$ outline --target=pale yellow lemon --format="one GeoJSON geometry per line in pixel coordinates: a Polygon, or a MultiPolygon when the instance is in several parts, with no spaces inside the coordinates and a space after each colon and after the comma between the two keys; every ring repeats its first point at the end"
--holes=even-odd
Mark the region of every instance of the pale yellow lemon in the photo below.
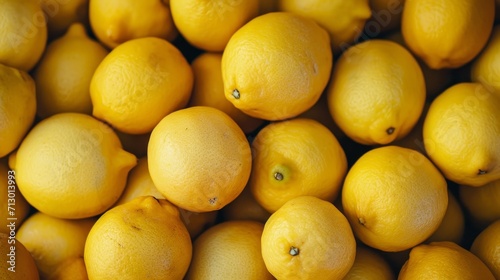
{"type": "Polygon", "coordinates": [[[254,17],[258,15],[259,5],[259,0],[246,0],[242,1],[226,0],[205,0],[201,1],[195,0],[170,0],[170,6],[173,20],[179,31],[183,36],[192,46],[208,51],[223,51],[231,36],[242,26],[254,17]]]}
{"type": "Polygon", "coordinates": [[[71,25],[65,35],[49,43],[45,52],[34,72],[34,79],[36,83],[37,95],[37,115],[43,118],[59,113],[66,112],[73,112],[91,114],[92,110],[92,105],[90,95],[90,81],[96,69],[108,52],[102,45],[89,37],[85,28],[81,23],[76,23],[71,25]]]}
{"type": "Polygon", "coordinates": [[[176,111],[163,118],[153,131],[148,146],[148,164],[151,177],[158,190],[171,202],[184,209],[194,212],[208,212],[218,210],[232,201],[241,193],[249,178],[252,162],[250,146],[241,128],[225,113],[212,107],[196,106],[176,111]]]}
{"type": "Polygon", "coordinates": [[[51,279],[56,270],[65,262],[70,259],[83,257],[85,242],[88,234],[95,221],[93,218],[85,219],[71,220],[56,218],[40,212],[37,212],[28,218],[19,229],[16,236],[30,252],[34,259],[40,273],[41,279],[51,279]]]}
{"type": "Polygon", "coordinates": [[[29,133],[23,141],[16,154],[11,157],[10,165],[15,170],[18,187],[29,203],[40,211],[56,217],[75,219],[94,216],[102,213],[114,204],[121,194],[124,188],[129,170],[136,165],[136,157],[123,150],[116,134],[106,125],[90,116],[76,113],[61,113],[45,119],[36,125],[29,133]]]}
{"type": "Polygon", "coordinates": [[[477,257],[469,251],[452,242],[444,241],[442,242],[434,242],[430,244],[422,244],[415,247],[411,250],[409,259],[402,268],[398,276],[399,280],[420,279],[434,279],[438,280],[443,279],[456,279],[471,280],[475,279],[494,280],[495,278],[486,265],[477,257]]]}
{"type": "Polygon", "coordinates": [[[367,145],[382,144],[388,144],[407,135],[417,122],[422,112],[426,97],[425,82],[420,66],[411,53],[399,44],[386,40],[378,39],[364,42],[354,46],[345,51],[337,62],[327,91],[329,108],[333,118],[338,125],[350,138],[359,143],[367,145]]]}
{"type": "Polygon", "coordinates": [[[424,60],[429,67],[434,69],[447,68],[458,68],[472,60],[482,49],[486,44],[492,30],[495,12],[495,0],[484,0],[479,2],[474,0],[446,0],[437,2],[432,0],[406,0],[404,5],[401,29],[405,40],[408,46],[416,55],[424,60]]]}
{"type": "Polygon", "coordinates": [[[222,72],[225,96],[234,106],[251,116],[268,120],[278,120],[287,119],[298,115],[313,106],[326,86],[329,78],[333,61],[328,33],[314,21],[292,13],[281,12],[263,14],[255,18],[246,24],[233,34],[224,51],[222,58],[222,72]]]}
{"type": "Polygon", "coordinates": [[[368,0],[352,0],[350,1],[336,0],[325,1],[321,0],[279,0],[279,10],[294,13],[314,20],[329,32],[332,47],[338,50],[354,42],[363,31],[366,21],[370,18],[371,14],[370,6],[368,0]]]}
{"type": "Polygon", "coordinates": [[[189,280],[234,279],[257,279],[262,280],[271,279],[275,279],[268,271],[262,258],[261,247],[261,240],[264,224],[254,221],[228,221],[216,225],[210,228],[199,236],[193,243],[193,257],[187,274],[185,279],[189,280]]]}
{"type": "Polygon", "coordinates": [[[160,1],[154,0],[145,0],[141,1],[129,0],[89,0],[89,18],[90,24],[94,33],[99,40],[109,48],[114,48],[123,43],[129,40],[146,37],[156,37],[171,41],[177,36],[177,30],[173,22],[169,4],[170,0],[164,0],[160,1]]]}
{"type": "Polygon", "coordinates": [[[333,201],[339,193],[341,185],[347,171],[347,160],[343,149],[331,131],[318,122],[311,119],[294,118],[294,119],[272,123],[260,130],[251,145],[253,154],[252,170],[249,182],[249,187],[258,203],[271,213],[275,211],[288,201],[296,197],[305,195],[314,196],[329,201],[333,201]]]}
{"type": "Polygon", "coordinates": [[[150,132],[164,116],[186,105],[190,97],[193,81],[193,74],[190,66],[182,54],[174,45],[163,39],[152,37],[147,37],[128,41],[115,48],[104,59],[97,68],[92,78],[90,86],[90,93],[93,106],[93,115],[103,120],[122,132],[133,134],[144,134],[150,132]]]}
{"type": "Polygon", "coordinates": [[[359,158],[347,173],[342,190],[342,204],[344,212],[352,227],[355,234],[362,242],[371,247],[384,251],[401,251],[415,246],[429,238],[439,226],[446,212],[448,201],[447,184],[440,172],[425,156],[418,152],[410,149],[394,146],[386,146],[369,150],[359,158]]]}
{"type": "Polygon", "coordinates": [[[210,106],[221,110],[230,116],[242,129],[246,133],[251,133],[264,123],[263,120],[251,117],[247,115],[237,108],[230,102],[226,98],[224,94],[224,86],[222,78],[221,66],[222,54],[218,53],[212,53],[208,52],[200,55],[194,59],[191,65],[194,75],[194,82],[193,89],[188,106],[210,106]]]}
{"type": "Polygon", "coordinates": [[[312,196],[302,196],[293,199],[284,204],[280,209],[273,213],[265,224],[261,239],[262,255],[267,268],[276,279],[342,279],[353,266],[356,252],[356,242],[351,228],[345,216],[331,203],[312,196]]]}
{"type": "Polygon", "coordinates": [[[5,156],[17,148],[34,122],[36,110],[36,97],[35,82],[29,74],[21,70],[0,64],[0,143],[0,158],[5,156]]]}
{"type": "Polygon", "coordinates": [[[500,129],[500,116],[497,111],[500,106],[500,95],[488,91],[486,87],[479,83],[460,83],[454,85],[446,90],[433,100],[424,121],[423,132],[423,140],[427,154],[442,172],[446,178],[457,183],[472,186],[481,186],[500,178],[500,129]]]}
{"type": "Polygon", "coordinates": [[[147,279],[183,279],[191,260],[192,252],[192,244],[187,230],[179,216],[179,212],[175,206],[163,199],[159,200],[151,196],[143,196],[113,208],[108,211],[99,218],[90,231],[85,243],[84,259],[89,279],[120,279],[124,280],[147,279]]]}
{"type": "Polygon", "coordinates": [[[2,17],[0,17],[0,55],[0,63],[25,71],[30,71],[40,59],[45,49],[47,38],[47,29],[46,16],[42,8],[39,0],[0,0],[0,11],[2,11],[2,17]]]}

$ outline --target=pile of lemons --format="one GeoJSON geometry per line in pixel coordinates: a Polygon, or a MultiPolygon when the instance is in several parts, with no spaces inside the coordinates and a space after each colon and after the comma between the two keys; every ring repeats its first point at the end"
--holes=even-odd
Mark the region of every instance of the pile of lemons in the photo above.
{"type": "Polygon", "coordinates": [[[490,0],[329,0],[0,0],[0,217],[11,227],[0,226],[1,279],[404,279],[500,279],[500,26],[496,26],[500,1],[490,0]]]}

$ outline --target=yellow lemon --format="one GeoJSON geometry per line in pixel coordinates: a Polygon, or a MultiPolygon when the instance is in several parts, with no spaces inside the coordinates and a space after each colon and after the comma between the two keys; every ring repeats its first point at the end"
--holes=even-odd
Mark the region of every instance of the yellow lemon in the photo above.
{"type": "Polygon", "coordinates": [[[464,235],[465,225],[465,218],[460,204],[452,193],[453,192],[448,192],[448,206],[442,221],[438,228],[426,241],[426,243],[434,242],[439,241],[450,241],[459,244],[461,244],[464,235]]]}
{"type": "Polygon", "coordinates": [[[370,40],[351,47],[342,54],[333,71],[331,82],[327,90],[329,107],[333,118],[338,125],[350,138],[359,143],[369,145],[390,143],[407,135],[417,122],[422,112],[426,96],[424,78],[420,67],[409,51],[397,43],[386,40],[370,40]]]}
{"type": "Polygon", "coordinates": [[[337,51],[356,40],[363,30],[366,22],[371,17],[371,12],[368,0],[353,0],[349,1],[337,0],[326,1],[320,0],[279,0],[279,10],[294,13],[314,20],[328,31],[332,45],[337,51]]]}
{"type": "Polygon", "coordinates": [[[59,113],[66,112],[73,112],[91,114],[92,110],[92,105],[90,97],[90,81],[97,67],[108,53],[106,49],[97,42],[88,37],[84,26],[80,23],[74,23],[69,29],[64,36],[49,43],[43,56],[36,68],[34,74],[34,79],[36,83],[37,95],[37,114],[43,118],[59,113]]]}
{"type": "Polygon", "coordinates": [[[107,122],[120,131],[131,134],[144,134],[150,132],[164,116],[187,105],[191,92],[193,81],[193,74],[190,66],[179,50],[169,42],[158,38],[148,37],[128,41],[122,44],[109,53],[97,68],[91,80],[90,91],[93,107],[93,115],[107,122]]]}
{"type": "Polygon", "coordinates": [[[145,0],[141,1],[129,0],[89,0],[89,20],[93,31],[97,38],[105,45],[110,48],[114,48],[123,43],[129,40],[146,37],[156,37],[172,41],[177,35],[177,30],[172,19],[170,8],[169,0],[158,1],[154,0],[145,0]]]}
{"type": "Polygon", "coordinates": [[[405,0],[401,28],[405,40],[408,46],[416,55],[424,60],[429,67],[434,69],[447,68],[457,68],[469,62],[478,54],[488,41],[493,25],[495,10],[495,0],[485,0],[478,2],[474,0],[446,0],[437,2],[432,0],[405,0]]]}
{"type": "Polygon", "coordinates": [[[2,64],[0,64],[0,143],[0,158],[5,156],[17,148],[31,127],[35,118],[36,108],[36,103],[35,82],[28,73],[2,64]]]}
{"type": "Polygon", "coordinates": [[[50,279],[59,280],[89,280],[85,265],[84,260],[82,256],[79,257],[71,258],[61,263],[52,275],[50,279]]]}
{"type": "Polygon", "coordinates": [[[0,232],[0,252],[4,260],[0,267],[2,270],[2,279],[9,280],[40,280],[38,269],[34,260],[31,254],[21,242],[13,236],[0,232]]]}
{"type": "Polygon", "coordinates": [[[485,263],[496,278],[496,279],[500,279],[500,239],[498,238],[500,235],[500,219],[492,223],[477,236],[474,240],[470,249],[470,251],[478,257],[485,263]]]}
{"type": "Polygon", "coordinates": [[[409,259],[402,268],[397,279],[403,280],[416,279],[437,279],[435,280],[456,279],[471,280],[475,279],[494,280],[495,278],[486,265],[477,257],[469,251],[452,242],[442,241],[444,242],[434,242],[428,245],[424,244],[418,245],[411,250],[409,259]]]}
{"type": "Polygon", "coordinates": [[[109,127],[88,115],[73,113],[61,113],[43,120],[32,129],[23,141],[16,154],[12,155],[10,164],[15,171],[18,187],[29,203],[40,211],[53,216],[63,218],[82,218],[94,216],[102,213],[114,204],[121,194],[124,188],[129,170],[136,165],[136,157],[122,149],[118,138],[109,127]]]}
{"type": "Polygon", "coordinates": [[[247,185],[239,196],[233,201],[221,209],[221,214],[222,220],[226,221],[237,220],[252,220],[260,222],[265,223],[271,214],[260,205],[255,199],[247,185]]]}
{"type": "Polygon", "coordinates": [[[424,121],[423,132],[424,145],[428,155],[442,172],[446,178],[459,184],[474,186],[481,186],[500,178],[500,130],[500,116],[497,111],[500,106],[500,95],[488,91],[481,83],[461,83],[450,87],[433,100],[424,121]]]}
{"type": "Polygon", "coordinates": [[[296,116],[313,106],[326,86],[329,78],[333,61],[328,33],[311,19],[285,12],[276,12],[262,15],[255,18],[243,26],[232,36],[225,49],[222,58],[222,72],[225,96],[236,107],[251,116],[268,120],[281,120],[296,116]]]}
{"type": "Polygon", "coordinates": [[[320,123],[310,119],[295,119],[272,123],[262,129],[257,135],[251,145],[253,154],[252,170],[249,182],[249,186],[256,200],[268,211],[272,213],[288,201],[296,197],[305,195],[314,196],[329,201],[334,201],[340,190],[341,185],[347,171],[347,160],[343,150],[333,133],[320,123]]]}
{"type": "Polygon", "coordinates": [[[500,92],[500,67],[497,65],[500,65],[500,26],[497,26],[493,29],[491,37],[488,43],[482,52],[475,60],[472,65],[471,72],[471,80],[474,82],[478,82],[482,83],[491,91],[495,91],[500,92]]]}
{"type": "Polygon", "coordinates": [[[471,220],[474,226],[480,228],[484,228],[495,220],[500,219],[500,208],[498,205],[498,201],[500,201],[500,180],[497,180],[477,188],[461,185],[459,188],[459,198],[471,220]]]}
{"type": "Polygon", "coordinates": [[[208,106],[216,108],[228,114],[242,129],[246,133],[250,133],[254,131],[264,123],[263,120],[251,117],[245,114],[225,98],[224,93],[224,87],[222,78],[221,67],[222,54],[218,53],[203,53],[194,59],[191,65],[194,73],[194,81],[193,90],[188,106],[208,106]]]}
{"type": "Polygon", "coordinates": [[[88,25],[88,14],[89,0],[41,0],[42,9],[47,14],[47,25],[49,38],[57,38],[66,32],[71,25],[78,22],[83,24],[88,25]]]}
{"type": "Polygon", "coordinates": [[[55,272],[64,262],[71,259],[83,257],[85,241],[89,232],[96,219],[87,219],[69,220],[57,218],[38,212],[28,218],[19,229],[16,236],[30,252],[34,259],[40,273],[41,279],[52,279],[55,272]]]}
{"type": "Polygon", "coordinates": [[[241,193],[249,178],[252,162],[250,146],[244,134],[237,124],[226,114],[219,110],[211,107],[198,106],[179,110],[168,115],[153,129],[148,147],[148,164],[151,177],[158,190],[171,202],[184,209],[195,212],[208,212],[220,209],[232,201],[241,193]]]}
{"type": "Polygon", "coordinates": [[[259,0],[246,0],[242,1],[226,0],[205,0],[201,1],[195,0],[170,0],[170,5],[173,20],[179,31],[190,44],[197,48],[209,51],[223,51],[231,36],[242,26],[258,14],[259,6],[259,0]]]}
{"type": "Polygon", "coordinates": [[[293,199],[284,204],[280,209],[273,213],[265,224],[261,239],[262,255],[267,268],[276,279],[342,279],[348,272],[353,265],[356,252],[356,243],[350,226],[344,215],[331,203],[312,196],[302,196],[293,199]]]}
{"type": "Polygon", "coordinates": [[[344,212],[352,227],[355,234],[362,242],[371,247],[385,251],[401,251],[417,245],[427,239],[439,226],[445,214],[448,202],[447,185],[445,180],[437,168],[423,155],[417,151],[395,146],[386,146],[371,150],[360,157],[349,170],[342,189],[342,204],[344,212]]]}
{"type": "Polygon", "coordinates": [[[0,209],[4,209],[0,213],[0,219],[7,221],[8,227],[4,226],[0,228],[0,232],[14,235],[15,232],[23,222],[30,212],[30,206],[19,190],[16,183],[16,174],[14,170],[10,170],[7,165],[7,162],[0,160],[0,209]],[[14,221],[15,227],[10,228],[10,220],[14,221]]]}
{"type": "Polygon", "coordinates": [[[388,263],[381,254],[370,248],[362,246],[358,246],[356,249],[356,256],[353,265],[346,276],[341,279],[346,280],[353,280],[357,279],[372,280],[394,280],[395,276],[390,267],[388,263]]]}
{"type": "Polygon", "coordinates": [[[148,279],[183,279],[191,260],[192,252],[192,244],[188,232],[181,220],[177,208],[166,200],[159,200],[151,196],[143,196],[111,209],[105,213],[99,218],[90,231],[85,243],[84,258],[89,279],[121,279],[125,280],[148,279]]]}
{"type": "Polygon", "coordinates": [[[193,244],[193,255],[189,270],[185,279],[189,280],[232,279],[260,279],[258,280],[274,279],[267,269],[262,258],[261,247],[261,236],[263,231],[264,225],[261,223],[253,221],[231,221],[221,223],[212,227],[199,236],[193,244]]]}
{"type": "Polygon", "coordinates": [[[0,63],[25,71],[30,71],[40,59],[44,51],[47,40],[47,28],[46,17],[39,0],[0,0],[0,11],[2,11],[2,16],[0,19],[0,50],[0,63]]]}

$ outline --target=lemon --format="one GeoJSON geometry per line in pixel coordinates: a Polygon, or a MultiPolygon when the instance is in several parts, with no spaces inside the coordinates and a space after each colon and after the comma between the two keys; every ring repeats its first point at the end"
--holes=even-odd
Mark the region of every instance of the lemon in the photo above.
{"type": "Polygon", "coordinates": [[[30,71],[40,59],[45,49],[47,38],[47,26],[44,12],[41,7],[39,0],[0,0],[0,11],[2,11],[2,16],[0,19],[0,54],[0,63],[25,71],[30,71]]]}
{"type": "Polygon", "coordinates": [[[500,92],[500,67],[498,67],[500,60],[499,50],[500,46],[500,26],[497,26],[493,29],[491,37],[488,43],[479,56],[475,60],[472,64],[471,75],[471,80],[474,82],[478,82],[482,83],[491,91],[495,91],[500,92]]]}
{"type": "Polygon", "coordinates": [[[100,119],[105,121],[120,131],[131,134],[144,134],[152,131],[161,119],[168,114],[185,106],[188,102],[191,93],[193,82],[193,74],[190,66],[179,50],[166,40],[153,37],[134,39],[122,44],[109,53],[97,68],[92,78],[90,86],[90,93],[93,106],[93,115],[100,119]]]}
{"type": "Polygon", "coordinates": [[[239,127],[228,115],[217,109],[211,107],[197,106],[176,111],[163,118],[153,131],[148,146],[148,164],[151,177],[158,190],[171,202],[184,209],[195,212],[208,212],[218,210],[232,201],[240,194],[247,183],[250,173],[252,162],[250,146],[243,132],[239,127]]]}
{"type": "Polygon", "coordinates": [[[426,241],[426,243],[434,242],[439,241],[450,241],[459,244],[461,244],[464,235],[465,227],[465,219],[462,207],[458,201],[453,194],[449,190],[448,195],[448,206],[442,221],[437,229],[426,241]]]}
{"type": "Polygon", "coordinates": [[[481,231],[474,240],[471,247],[470,251],[478,257],[488,266],[490,270],[496,278],[496,279],[500,279],[500,254],[498,253],[500,250],[500,239],[498,238],[500,235],[500,218],[481,231]]]}
{"type": "Polygon", "coordinates": [[[246,24],[233,34],[224,51],[222,59],[222,72],[225,96],[233,105],[249,115],[258,118],[269,120],[279,120],[286,119],[296,116],[312,107],[319,98],[327,84],[330,74],[333,61],[328,33],[312,20],[288,12],[276,12],[262,15],[255,18],[246,24]]]}
{"type": "Polygon", "coordinates": [[[0,158],[5,156],[18,147],[24,137],[31,127],[35,118],[36,108],[36,103],[35,82],[29,74],[23,71],[1,64],[0,65],[0,143],[0,158]]]}
{"type": "Polygon", "coordinates": [[[123,43],[129,40],[146,37],[156,37],[171,41],[177,36],[177,30],[173,22],[168,0],[159,1],[155,0],[146,0],[142,1],[128,0],[89,0],[89,20],[93,31],[97,38],[105,45],[110,48],[114,48],[123,43]]]}
{"type": "MultiPolygon", "coordinates": [[[[16,176],[15,171],[9,169],[5,160],[0,160],[0,207],[5,210],[0,212],[0,218],[9,224],[10,219],[15,218],[15,223],[17,228],[21,225],[28,215],[30,211],[30,206],[17,187],[15,179],[16,176]]],[[[9,234],[13,231],[8,227],[5,226],[0,228],[0,232],[9,234]]]]}
{"type": "Polygon", "coordinates": [[[487,42],[493,26],[495,11],[495,0],[485,0],[478,2],[474,0],[446,0],[437,2],[432,0],[406,0],[404,5],[401,28],[405,40],[408,46],[416,55],[424,60],[429,67],[434,69],[447,68],[458,68],[472,60],[483,48],[487,42]]]}
{"type": "Polygon", "coordinates": [[[498,202],[500,199],[500,180],[496,180],[480,187],[476,188],[463,185],[459,186],[459,196],[460,200],[471,220],[473,226],[482,229],[496,220],[500,219],[500,207],[498,207],[498,202]]]}
{"type": "Polygon", "coordinates": [[[242,26],[258,14],[259,4],[259,0],[247,0],[243,1],[225,0],[206,0],[202,1],[192,0],[170,0],[170,6],[172,13],[172,17],[176,27],[183,36],[192,46],[208,51],[223,51],[231,36],[242,26]]]}
{"type": "Polygon", "coordinates": [[[358,143],[369,145],[390,143],[407,135],[417,122],[422,112],[426,98],[425,83],[421,68],[410,52],[400,45],[391,41],[378,39],[367,41],[354,46],[345,51],[335,66],[330,84],[327,90],[329,107],[333,118],[345,134],[358,143]]]}
{"type": "Polygon", "coordinates": [[[16,154],[12,155],[10,165],[15,169],[18,188],[29,203],[40,211],[55,217],[75,219],[94,216],[102,213],[114,204],[124,189],[128,171],[137,164],[135,156],[123,150],[117,137],[109,127],[90,116],[76,113],[61,113],[45,119],[36,125],[29,133],[21,144],[16,154]]]}
{"type": "Polygon", "coordinates": [[[302,196],[290,200],[275,212],[271,216],[265,224],[261,239],[262,256],[269,272],[278,279],[342,279],[353,266],[356,252],[356,243],[353,233],[345,216],[331,203],[312,196],[302,196]]]}
{"type": "Polygon", "coordinates": [[[166,200],[159,200],[151,196],[143,196],[113,208],[106,212],[99,218],[90,231],[85,243],[84,258],[89,279],[121,279],[125,280],[148,279],[183,279],[191,260],[192,254],[192,244],[188,232],[181,220],[177,208],[166,200]]]}
{"type": "Polygon", "coordinates": [[[447,183],[437,168],[423,155],[417,151],[395,146],[385,146],[370,150],[361,156],[353,165],[346,176],[342,190],[342,204],[344,212],[352,227],[355,234],[362,242],[371,247],[384,251],[402,251],[413,247],[426,240],[439,227],[447,209],[448,199],[447,183]]]}
{"type": "Polygon", "coordinates": [[[423,132],[424,145],[427,153],[430,158],[444,174],[446,178],[459,184],[474,186],[481,186],[500,178],[500,144],[498,140],[500,136],[500,116],[497,111],[500,106],[500,95],[488,91],[481,83],[461,83],[450,87],[433,100],[424,121],[423,132]]]}
{"type": "Polygon", "coordinates": [[[486,265],[477,257],[469,251],[452,242],[442,241],[444,242],[434,242],[428,245],[421,244],[415,247],[411,250],[409,259],[402,268],[397,279],[403,280],[414,279],[458,279],[471,280],[475,279],[494,280],[495,278],[486,265]]]}
{"type": "Polygon", "coordinates": [[[347,171],[347,160],[343,149],[332,132],[318,122],[310,119],[295,118],[290,120],[272,123],[260,130],[252,143],[253,158],[251,175],[248,185],[256,200],[269,212],[274,212],[289,200],[299,196],[310,195],[329,201],[334,201],[340,191],[341,185],[347,171]]]}
{"type": "Polygon", "coordinates": [[[85,28],[81,23],[76,23],[71,25],[65,35],[49,43],[43,56],[36,68],[34,74],[37,91],[37,114],[43,118],[59,113],[66,112],[73,112],[91,114],[92,110],[92,105],[90,97],[90,81],[97,67],[108,53],[106,49],[87,35],[85,28]]]}
{"type": "Polygon", "coordinates": [[[83,257],[85,241],[89,232],[96,220],[92,218],[87,219],[69,220],[56,218],[40,212],[37,212],[28,218],[19,229],[16,236],[24,245],[33,257],[40,273],[41,279],[53,279],[55,271],[67,265],[66,261],[83,257]]]}
{"type": "Polygon", "coordinates": [[[348,273],[342,280],[353,280],[357,279],[372,280],[392,280],[396,278],[390,267],[388,263],[383,257],[380,253],[368,247],[358,246],[356,249],[356,255],[353,266],[351,268],[348,273]]]}
{"type": "Polygon", "coordinates": [[[74,0],[70,1],[66,0],[41,0],[41,5],[43,10],[47,16],[47,25],[49,38],[57,38],[64,34],[73,23],[81,23],[88,27],[88,18],[89,0],[74,0]]]}
{"type": "Polygon", "coordinates": [[[19,240],[10,238],[10,235],[0,232],[0,253],[2,254],[4,261],[0,266],[2,270],[2,279],[9,280],[38,280],[40,279],[38,270],[35,262],[29,251],[26,248],[19,240]]]}
{"type": "Polygon", "coordinates": [[[318,0],[279,0],[279,10],[294,13],[314,20],[328,31],[333,48],[339,50],[352,43],[357,39],[363,30],[366,22],[371,16],[370,4],[368,0],[353,0],[349,1],[337,0],[326,1],[318,0]]]}

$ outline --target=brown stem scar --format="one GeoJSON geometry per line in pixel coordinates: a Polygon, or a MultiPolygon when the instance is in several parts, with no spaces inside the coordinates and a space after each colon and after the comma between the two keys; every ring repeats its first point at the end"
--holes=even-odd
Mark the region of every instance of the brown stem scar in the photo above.
{"type": "Polygon", "coordinates": [[[278,181],[284,180],[283,179],[284,177],[282,173],[278,172],[277,172],[275,173],[274,174],[274,178],[278,181]]]}
{"type": "Polygon", "coordinates": [[[290,255],[295,256],[299,254],[300,253],[299,249],[293,246],[291,246],[289,252],[290,255]]]}
{"type": "Polygon", "coordinates": [[[386,131],[386,132],[388,135],[392,135],[394,133],[395,129],[394,127],[389,127],[386,131]]]}
{"type": "Polygon", "coordinates": [[[240,92],[236,89],[234,89],[232,93],[232,95],[235,99],[239,99],[240,97],[240,92]]]}
{"type": "Polygon", "coordinates": [[[487,173],[487,171],[485,170],[479,169],[477,174],[479,175],[483,175],[487,173]]]}
{"type": "Polygon", "coordinates": [[[365,218],[358,218],[358,222],[362,225],[364,226],[366,222],[364,219],[365,218]]]}

